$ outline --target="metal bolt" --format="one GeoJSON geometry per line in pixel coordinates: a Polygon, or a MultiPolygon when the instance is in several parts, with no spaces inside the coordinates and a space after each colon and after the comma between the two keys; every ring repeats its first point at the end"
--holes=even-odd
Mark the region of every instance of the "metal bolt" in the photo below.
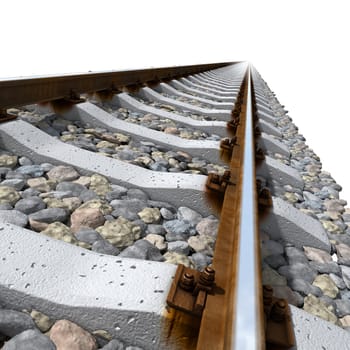
{"type": "Polygon", "coordinates": [[[287,303],[283,300],[278,300],[273,306],[271,312],[271,316],[270,314],[271,319],[278,322],[283,320],[285,318],[286,312],[287,303]]]}
{"type": "Polygon", "coordinates": [[[206,286],[212,286],[215,280],[215,270],[211,267],[207,266],[200,274],[199,280],[201,284],[202,284],[206,286]]]}
{"type": "Polygon", "coordinates": [[[194,276],[190,273],[184,273],[181,278],[180,283],[180,287],[185,290],[189,291],[193,290],[194,284],[194,276]]]}

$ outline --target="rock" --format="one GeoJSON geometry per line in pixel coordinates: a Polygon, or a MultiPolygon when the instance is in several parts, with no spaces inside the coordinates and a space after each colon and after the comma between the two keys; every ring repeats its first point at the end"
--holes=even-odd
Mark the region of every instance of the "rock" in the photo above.
{"type": "Polygon", "coordinates": [[[39,330],[44,333],[48,331],[52,326],[54,323],[54,321],[50,320],[50,318],[44,314],[38,311],[33,309],[30,314],[30,315],[34,321],[39,330]]]}
{"type": "Polygon", "coordinates": [[[75,210],[81,205],[81,201],[79,197],[70,197],[66,198],[63,198],[62,200],[64,207],[62,208],[66,208],[69,212],[73,212],[75,210]]]}
{"type": "Polygon", "coordinates": [[[343,317],[347,315],[350,315],[350,301],[348,300],[337,300],[336,298],[335,303],[336,307],[335,308],[335,312],[338,317],[343,317]]]}
{"type": "Polygon", "coordinates": [[[169,210],[165,208],[161,208],[160,211],[161,216],[166,220],[173,220],[175,217],[173,213],[169,210]]]}
{"type": "Polygon", "coordinates": [[[14,156],[3,154],[1,155],[0,156],[0,167],[4,167],[13,168],[17,165],[17,156],[14,156]]]}
{"type": "Polygon", "coordinates": [[[197,232],[201,235],[202,234],[209,236],[216,237],[217,235],[218,228],[219,224],[219,222],[217,219],[205,218],[198,222],[197,226],[196,224],[196,228],[197,232]]]}
{"type": "Polygon", "coordinates": [[[32,165],[34,164],[29,158],[22,156],[24,157],[20,157],[18,160],[18,163],[21,165],[32,165]]]}
{"type": "Polygon", "coordinates": [[[189,245],[195,252],[199,252],[203,253],[207,255],[213,256],[215,241],[213,237],[204,235],[197,235],[199,236],[194,236],[190,237],[187,241],[189,245]]]}
{"type": "Polygon", "coordinates": [[[58,350],[96,350],[97,346],[96,342],[93,336],[83,329],[74,323],[67,320],[58,320],[53,326],[50,331],[50,338],[56,346],[58,350]]]}
{"type": "Polygon", "coordinates": [[[264,258],[264,262],[268,264],[271,268],[276,269],[277,269],[281,266],[287,265],[287,262],[284,257],[280,254],[270,255],[264,258]]]}
{"type": "Polygon", "coordinates": [[[303,305],[304,301],[303,297],[298,293],[294,291],[290,288],[287,286],[279,286],[279,285],[273,287],[273,291],[274,297],[279,298],[286,299],[288,303],[298,307],[300,307],[303,305]]]}
{"type": "Polygon", "coordinates": [[[76,180],[80,175],[72,166],[60,165],[51,169],[47,174],[47,175],[49,179],[57,181],[57,182],[70,181],[76,180]]]}
{"type": "Polygon", "coordinates": [[[21,195],[23,199],[25,198],[34,197],[40,195],[40,192],[36,190],[33,188],[28,188],[23,191],[22,191],[21,195]]]}
{"type": "Polygon", "coordinates": [[[16,225],[21,227],[25,227],[27,225],[28,221],[28,216],[23,213],[17,210],[0,210],[0,221],[16,225]]]}
{"type": "Polygon", "coordinates": [[[112,339],[110,342],[100,349],[101,350],[123,350],[125,349],[123,343],[116,339],[112,339]]]}
{"type": "Polygon", "coordinates": [[[348,245],[341,243],[337,245],[336,246],[337,254],[339,262],[345,265],[350,265],[350,248],[348,245]]]}
{"type": "Polygon", "coordinates": [[[127,198],[130,199],[138,199],[143,201],[147,201],[149,198],[149,196],[143,191],[139,189],[133,188],[135,189],[129,189],[127,192],[127,198]]]}
{"type": "Polygon", "coordinates": [[[136,214],[141,211],[146,207],[146,203],[144,201],[137,199],[120,200],[116,199],[118,200],[111,200],[110,205],[115,209],[111,212],[114,217],[117,217],[121,216],[129,220],[136,220],[140,217],[136,214]]]}
{"type": "Polygon", "coordinates": [[[78,208],[81,209],[88,208],[99,209],[103,215],[108,215],[112,213],[113,209],[114,208],[103,200],[97,199],[91,199],[83,204],[78,208]]]}
{"type": "Polygon", "coordinates": [[[300,249],[293,247],[285,247],[285,254],[287,258],[288,263],[291,265],[297,263],[308,264],[308,260],[306,256],[300,249]]]}
{"type": "Polygon", "coordinates": [[[318,286],[312,285],[308,282],[302,279],[298,278],[296,278],[288,281],[288,285],[295,291],[299,292],[306,296],[310,294],[314,295],[318,297],[321,297],[323,293],[321,289],[318,286]]]}
{"type": "Polygon", "coordinates": [[[91,250],[97,253],[103,254],[117,256],[120,252],[121,251],[109,242],[103,239],[104,240],[99,240],[95,241],[92,245],[91,250]]]}
{"type": "Polygon", "coordinates": [[[321,222],[323,226],[329,233],[336,234],[343,233],[343,230],[338,226],[332,222],[330,221],[326,221],[322,220],[319,222],[321,222]]]}
{"type": "Polygon", "coordinates": [[[105,217],[104,216],[99,209],[91,208],[77,208],[72,214],[70,218],[71,222],[71,229],[73,233],[77,232],[83,228],[92,228],[94,229],[98,227],[103,225],[105,221],[105,217]]]}
{"type": "Polygon", "coordinates": [[[345,205],[342,205],[341,201],[337,199],[334,199],[330,200],[326,199],[323,203],[328,212],[329,211],[334,211],[342,213],[345,211],[344,206],[345,205]]]}
{"type": "Polygon", "coordinates": [[[188,243],[183,241],[175,241],[173,242],[169,242],[168,245],[168,251],[171,252],[176,252],[180,254],[187,255],[189,255],[190,249],[190,247],[188,243]]]}
{"type": "Polygon", "coordinates": [[[332,261],[332,259],[331,255],[327,252],[320,249],[315,248],[311,247],[303,246],[305,254],[309,260],[310,260],[321,263],[330,262],[332,261]]]}
{"type": "Polygon", "coordinates": [[[341,272],[338,264],[335,262],[334,261],[325,263],[320,263],[312,261],[311,261],[309,265],[311,268],[317,271],[322,274],[327,273],[325,274],[333,273],[339,275],[341,274],[341,272]]]}
{"type": "Polygon", "coordinates": [[[138,215],[145,223],[150,224],[155,224],[159,222],[161,217],[160,212],[158,208],[144,208],[142,211],[138,212],[138,215]]]}
{"type": "Polygon", "coordinates": [[[111,187],[107,178],[101,175],[97,174],[93,174],[91,177],[90,187],[90,190],[92,190],[98,195],[102,197],[106,195],[107,193],[111,191],[111,187]]]}
{"type": "Polygon", "coordinates": [[[67,220],[67,213],[64,209],[58,208],[50,208],[46,209],[43,209],[34,213],[30,214],[29,217],[30,220],[34,220],[39,222],[48,223],[52,223],[57,221],[64,222],[67,220]]]}
{"type": "Polygon", "coordinates": [[[12,205],[13,205],[21,198],[19,194],[13,187],[3,186],[0,185],[0,204],[3,204],[8,203],[12,205]]]}
{"type": "Polygon", "coordinates": [[[282,254],[284,253],[284,249],[282,245],[279,243],[273,240],[263,240],[261,244],[261,252],[262,258],[264,258],[271,255],[282,254]]]}
{"type": "Polygon", "coordinates": [[[24,165],[17,168],[16,171],[17,172],[24,175],[28,175],[32,177],[39,177],[43,175],[44,173],[44,171],[41,165],[24,165]]]}
{"type": "Polygon", "coordinates": [[[115,199],[119,199],[127,193],[127,189],[126,188],[121,186],[113,185],[112,189],[113,190],[107,193],[106,194],[106,200],[110,202],[111,201],[115,199]]]}
{"type": "Polygon", "coordinates": [[[285,277],[281,275],[276,271],[267,266],[265,266],[262,271],[262,280],[264,285],[269,285],[274,286],[278,285],[285,286],[287,285],[287,281],[285,277]]]}
{"type": "Polygon", "coordinates": [[[61,240],[68,243],[74,244],[78,243],[74,236],[70,230],[67,226],[60,222],[54,222],[50,224],[41,232],[41,233],[46,235],[55,239],[61,240]]]}
{"type": "Polygon", "coordinates": [[[342,274],[342,277],[345,283],[347,288],[350,289],[350,267],[342,265],[340,265],[341,270],[342,274]]]}
{"type": "Polygon", "coordinates": [[[309,282],[313,282],[317,274],[310,266],[300,263],[295,263],[295,264],[287,266],[283,266],[278,269],[278,271],[281,275],[285,276],[288,280],[293,279],[301,278],[309,282]]]}
{"type": "Polygon", "coordinates": [[[63,181],[58,184],[56,188],[57,191],[61,191],[65,192],[69,191],[71,192],[71,196],[78,197],[79,197],[82,192],[87,190],[88,189],[84,186],[78,183],[68,182],[63,181]]]}
{"type": "Polygon", "coordinates": [[[339,319],[340,323],[342,327],[350,327],[350,315],[346,315],[348,316],[345,316],[339,319]]]}
{"type": "Polygon", "coordinates": [[[194,265],[194,268],[200,271],[201,271],[207,266],[211,264],[212,259],[208,256],[202,253],[195,253],[190,256],[190,259],[194,265]]]}
{"type": "Polygon", "coordinates": [[[202,216],[200,214],[193,210],[187,207],[179,207],[177,212],[177,216],[179,220],[185,221],[190,223],[193,226],[195,226],[202,220],[202,216]]]}
{"type": "Polygon", "coordinates": [[[339,291],[336,285],[333,281],[328,275],[324,274],[322,275],[317,275],[315,279],[312,284],[318,287],[322,290],[324,295],[328,296],[331,298],[335,298],[337,295],[339,291]]]}
{"type": "Polygon", "coordinates": [[[164,242],[164,237],[160,235],[156,234],[148,234],[144,239],[148,241],[153,245],[159,249],[161,251],[163,251],[167,249],[167,243],[164,242]]]}
{"type": "Polygon", "coordinates": [[[2,348],[2,350],[56,350],[55,344],[46,336],[42,334],[36,330],[29,329],[29,330],[24,331],[14,337],[7,342],[5,344],[2,348]]]}
{"type": "Polygon", "coordinates": [[[79,198],[84,202],[88,202],[87,201],[95,199],[98,199],[98,195],[93,191],[91,190],[87,190],[82,192],[81,193],[79,198]]]}
{"type": "Polygon", "coordinates": [[[333,281],[338,288],[339,289],[345,289],[346,287],[345,283],[343,279],[337,275],[332,273],[330,273],[329,276],[333,281]]]}
{"type": "Polygon", "coordinates": [[[32,319],[29,314],[17,311],[5,309],[0,309],[0,334],[5,335],[9,337],[13,337],[18,334],[26,330],[31,329],[37,329],[36,325],[32,319]]]}
{"type": "Polygon", "coordinates": [[[90,244],[92,244],[97,241],[103,239],[101,235],[99,233],[92,229],[86,228],[81,228],[80,230],[74,233],[74,237],[75,236],[77,240],[90,244]]]}
{"type": "Polygon", "coordinates": [[[52,180],[47,180],[46,178],[42,177],[38,177],[34,178],[31,178],[27,180],[27,185],[32,188],[40,192],[45,193],[43,192],[48,192],[52,190],[56,187],[56,182],[52,180]]]}
{"type": "Polygon", "coordinates": [[[190,233],[191,226],[190,224],[183,221],[177,220],[172,220],[164,223],[163,226],[167,233],[166,236],[166,240],[170,242],[170,241],[183,240],[187,240],[190,233]]]}
{"type": "Polygon", "coordinates": [[[15,205],[15,209],[23,213],[28,215],[46,208],[46,205],[41,198],[37,197],[30,197],[28,198],[20,199],[15,205]]]}
{"type": "Polygon", "coordinates": [[[80,176],[79,178],[71,182],[79,184],[87,188],[89,187],[91,181],[91,177],[89,176],[80,176]]]}
{"type": "Polygon", "coordinates": [[[312,295],[308,295],[308,296],[304,298],[304,304],[303,309],[307,312],[308,312],[325,320],[335,324],[337,323],[337,318],[335,314],[333,313],[333,309],[330,305],[328,308],[326,304],[316,297],[312,295]]]}
{"type": "Polygon", "coordinates": [[[1,186],[13,187],[14,189],[18,191],[22,190],[26,183],[27,182],[23,179],[19,179],[16,178],[12,179],[7,179],[1,182],[1,186]]]}
{"type": "Polygon", "coordinates": [[[153,245],[153,244],[146,240],[138,240],[132,245],[124,249],[119,255],[119,257],[130,258],[158,261],[164,261],[164,259],[160,252],[160,250],[153,245]]]}
{"type": "Polygon", "coordinates": [[[111,221],[106,221],[103,226],[98,227],[96,230],[99,233],[112,244],[118,247],[126,247],[132,245],[134,241],[140,238],[140,227],[134,225],[129,221],[122,217],[119,217],[118,219],[111,221]]]}
{"type": "Polygon", "coordinates": [[[149,234],[154,234],[163,236],[167,233],[162,225],[153,224],[149,224],[148,226],[147,224],[147,228],[146,232],[149,234]]]}
{"type": "Polygon", "coordinates": [[[177,265],[180,264],[182,264],[187,267],[193,267],[192,263],[187,256],[174,252],[168,252],[163,255],[165,262],[177,265]]]}

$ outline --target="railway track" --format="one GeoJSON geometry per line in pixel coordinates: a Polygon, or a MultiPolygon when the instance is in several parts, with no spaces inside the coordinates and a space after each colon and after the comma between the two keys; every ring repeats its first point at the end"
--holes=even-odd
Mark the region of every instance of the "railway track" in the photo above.
{"type": "Polygon", "coordinates": [[[69,333],[79,332],[80,349],[115,349],[139,347],[143,349],[287,349],[291,348],[306,349],[322,346],[327,349],[348,339],[346,328],[348,284],[346,254],[346,222],[338,195],[340,188],[321,168],[314,153],[303,144],[303,139],[254,67],[244,62],[205,65],[0,81],[0,141],[1,154],[0,213],[1,226],[0,331],[6,350],[13,341],[28,349],[30,342],[45,349],[74,345],[69,333]],[[321,208],[328,207],[328,214],[321,213],[321,208]],[[323,188],[317,189],[316,176],[323,188]],[[318,305],[312,310],[311,300],[318,305]],[[310,315],[322,316],[326,321],[310,315]]]}

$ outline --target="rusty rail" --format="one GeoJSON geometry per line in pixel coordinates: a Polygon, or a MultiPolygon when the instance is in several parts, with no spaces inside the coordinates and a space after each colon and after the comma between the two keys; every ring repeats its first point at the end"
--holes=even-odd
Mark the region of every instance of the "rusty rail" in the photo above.
{"type": "Polygon", "coordinates": [[[115,71],[69,75],[53,76],[47,76],[30,78],[8,79],[0,80],[0,112],[12,107],[25,105],[67,98],[73,95],[78,95],[82,93],[87,93],[107,90],[114,91],[127,86],[132,86],[184,76],[222,67],[233,64],[234,62],[180,66],[149,69],[119,71],[115,71]]]}

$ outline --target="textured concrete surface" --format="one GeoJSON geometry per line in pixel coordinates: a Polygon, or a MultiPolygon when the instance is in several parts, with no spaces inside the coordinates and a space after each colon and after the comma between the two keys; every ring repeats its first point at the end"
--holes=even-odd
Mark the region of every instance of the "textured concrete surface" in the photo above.
{"type": "Polygon", "coordinates": [[[258,108],[257,110],[257,114],[260,120],[263,120],[274,125],[276,125],[277,120],[275,116],[274,116],[271,111],[269,114],[265,112],[261,109],[258,108]]]}
{"type": "Polygon", "coordinates": [[[166,97],[147,87],[146,87],[139,90],[138,93],[141,97],[144,97],[151,100],[160,101],[166,104],[172,105],[178,107],[183,110],[187,110],[195,113],[202,114],[212,117],[214,117],[218,120],[229,120],[231,111],[231,109],[224,110],[222,109],[212,109],[204,108],[172,99],[166,97]]]}
{"type": "Polygon", "coordinates": [[[1,272],[0,289],[2,306],[19,310],[33,308],[56,319],[69,319],[90,331],[101,329],[108,331],[111,335],[125,341],[132,339],[134,344],[146,349],[164,348],[162,334],[166,334],[168,325],[164,321],[163,317],[167,294],[176,269],[175,265],[98,254],[7,223],[0,222],[1,238],[0,242],[1,262],[1,272]]]}
{"type": "Polygon", "coordinates": [[[196,89],[184,84],[178,80],[173,80],[169,82],[169,85],[174,87],[174,88],[182,90],[191,92],[196,94],[199,96],[206,98],[218,98],[224,101],[229,102],[233,101],[233,100],[237,94],[237,92],[232,94],[232,98],[231,96],[229,97],[219,96],[215,94],[203,91],[196,89]]]}
{"type": "MultiPolygon", "coordinates": [[[[209,133],[216,134],[223,137],[227,134],[225,121],[198,121],[192,118],[183,116],[163,110],[158,108],[143,104],[136,99],[125,93],[114,95],[112,102],[119,106],[144,113],[148,113],[173,120],[183,125],[192,127],[209,133]]],[[[231,120],[228,117],[227,120],[231,120]]]]}
{"type": "Polygon", "coordinates": [[[215,108],[222,109],[231,110],[234,106],[233,100],[229,103],[228,101],[227,103],[223,102],[218,102],[211,100],[206,99],[202,97],[199,97],[184,93],[180,91],[175,89],[171,86],[168,84],[164,83],[160,83],[158,86],[154,87],[154,90],[159,91],[170,94],[170,95],[181,96],[191,99],[197,100],[197,101],[205,103],[212,105],[215,110],[215,108]]]}
{"type": "Polygon", "coordinates": [[[71,145],[62,142],[52,137],[31,125],[21,120],[17,120],[1,124],[0,135],[0,147],[28,157],[33,160],[39,162],[49,162],[55,164],[67,164],[72,166],[84,174],[98,173],[106,177],[113,183],[128,187],[140,187],[146,192],[155,200],[167,201],[177,206],[185,206],[191,203],[191,207],[195,210],[199,211],[202,215],[208,215],[212,213],[212,208],[210,203],[206,200],[206,196],[204,190],[207,177],[202,175],[185,174],[177,173],[155,172],[114,159],[102,157],[96,153],[87,151],[71,145]]]}
{"type": "Polygon", "coordinates": [[[256,167],[256,172],[257,176],[261,176],[269,180],[273,179],[278,181],[282,185],[290,185],[296,188],[303,189],[304,185],[302,178],[297,170],[278,161],[271,157],[265,155],[265,160],[261,162],[257,168],[256,167]]]}
{"type": "Polygon", "coordinates": [[[260,229],[268,233],[272,239],[276,240],[280,238],[284,241],[292,244],[300,248],[307,246],[318,248],[330,252],[331,246],[326,233],[320,222],[303,213],[285,201],[277,197],[273,197],[273,208],[260,220],[260,229]]]}
{"type": "Polygon", "coordinates": [[[272,125],[272,124],[265,121],[261,119],[260,121],[259,119],[258,125],[261,131],[262,131],[267,134],[272,135],[279,137],[282,137],[282,134],[280,130],[276,127],[272,125]]]}
{"type": "Polygon", "coordinates": [[[193,87],[197,89],[201,89],[207,91],[205,92],[210,92],[219,96],[232,96],[232,94],[238,93],[239,89],[237,89],[230,91],[225,91],[217,89],[213,87],[210,87],[208,83],[206,86],[199,85],[202,83],[200,81],[192,79],[188,78],[181,78],[178,80],[188,86],[193,87]]]}
{"type": "Polygon", "coordinates": [[[258,142],[259,146],[264,150],[267,150],[272,153],[278,153],[285,156],[289,157],[290,156],[290,152],[288,147],[287,146],[266,133],[262,132],[260,138],[259,136],[258,142]]]}
{"type": "Polygon", "coordinates": [[[310,314],[292,305],[289,304],[292,316],[292,319],[295,329],[296,346],[289,350],[312,350],[316,349],[323,350],[350,350],[350,333],[335,325],[310,314]]]}

